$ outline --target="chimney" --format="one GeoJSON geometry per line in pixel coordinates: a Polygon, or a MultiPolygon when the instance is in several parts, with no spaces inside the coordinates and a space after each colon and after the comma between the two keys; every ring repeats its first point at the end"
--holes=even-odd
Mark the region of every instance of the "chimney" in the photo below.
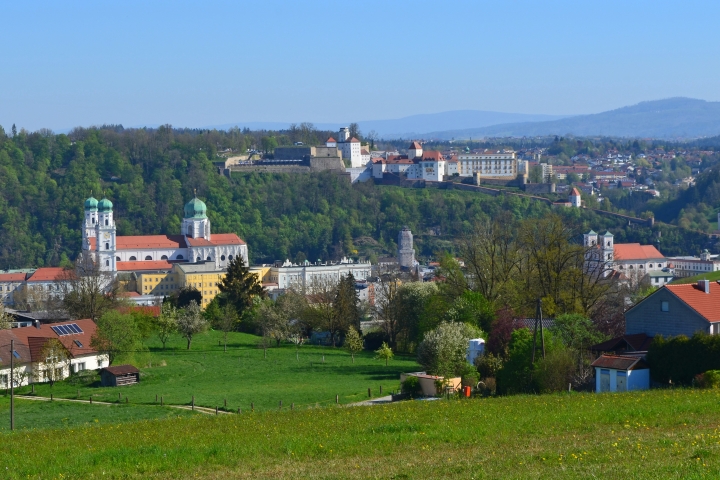
{"type": "Polygon", "coordinates": [[[698,288],[708,294],[710,293],[710,281],[708,280],[699,280],[697,284],[698,288]]]}
{"type": "Polygon", "coordinates": [[[40,321],[37,319],[33,320],[33,321],[35,328],[39,329],[41,328],[40,321]]]}

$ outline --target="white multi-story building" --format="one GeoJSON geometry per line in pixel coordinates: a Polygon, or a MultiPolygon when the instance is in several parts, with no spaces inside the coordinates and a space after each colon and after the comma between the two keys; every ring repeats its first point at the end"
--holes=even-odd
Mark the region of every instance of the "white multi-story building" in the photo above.
{"type": "Polygon", "coordinates": [[[111,202],[106,198],[99,201],[90,196],[85,202],[85,219],[83,227],[83,251],[92,254],[102,271],[112,272],[144,269],[141,264],[132,262],[166,262],[169,269],[171,261],[193,262],[206,261],[214,262],[217,268],[225,268],[235,257],[240,256],[248,263],[248,252],[246,243],[233,233],[225,234],[212,234],[205,203],[195,197],[184,206],[184,217],[179,235],[117,236],[111,202]]]}
{"type": "Polygon", "coordinates": [[[343,277],[351,273],[357,281],[364,280],[371,276],[371,263],[355,263],[347,259],[343,259],[339,263],[313,264],[307,261],[300,265],[291,263],[288,259],[283,264],[272,266],[266,276],[268,282],[277,284],[278,288],[283,289],[292,287],[304,289],[312,289],[313,284],[329,282],[336,283],[343,277]]]}
{"type": "Polygon", "coordinates": [[[720,260],[718,254],[712,254],[706,249],[699,257],[693,256],[686,256],[668,257],[667,259],[671,264],[677,277],[687,277],[715,271],[720,271],[720,260]]]}
{"type": "Polygon", "coordinates": [[[458,155],[458,172],[460,176],[470,177],[479,172],[482,177],[501,178],[511,179],[516,177],[518,173],[518,167],[516,155],[515,151],[505,150],[486,150],[479,152],[462,153],[458,155]]]}
{"type": "Polygon", "coordinates": [[[7,305],[14,305],[14,293],[24,284],[26,277],[26,273],[0,273],[0,301],[7,305]]]}
{"type": "Polygon", "coordinates": [[[358,168],[366,165],[369,160],[369,153],[364,157],[362,153],[361,142],[355,137],[350,138],[350,131],[346,126],[339,129],[339,139],[333,142],[333,137],[329,138],[326,142],[327,147],[336,146],[343,158],[349,159],[352,168],[358,168]],[[365,163],[362,162],[366,159],[365,163]]]}

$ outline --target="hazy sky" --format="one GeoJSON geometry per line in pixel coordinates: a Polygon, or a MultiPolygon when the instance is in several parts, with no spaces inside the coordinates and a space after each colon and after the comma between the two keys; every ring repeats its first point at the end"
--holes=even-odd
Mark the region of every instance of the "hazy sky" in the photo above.
{"type": "Polygon", "coordinates": [[[0,126],[60,129],[97,124],[200,126],[249,121],[290,121],[341,122],[389,118],[459,109],[473,109],[523,113],[570,114],[593,113],[643,101],[678,95],[720,101],[720,2],[707,1],[499,1],[269,1],[78,1],[48,2],[7,0],[0,2],[0,126]]]}

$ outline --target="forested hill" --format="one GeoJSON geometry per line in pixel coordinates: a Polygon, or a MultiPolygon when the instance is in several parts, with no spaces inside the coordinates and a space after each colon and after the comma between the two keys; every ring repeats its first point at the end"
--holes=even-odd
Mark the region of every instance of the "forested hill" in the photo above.
{"type": "MultiPolygon", "coordinates": [[[[544,203],[514,198],[494,198],[468,192],[406,189],[373,186],[372,182],[353,186],[334,174],[298,175],[240,175],[229,179],[218,174],[212,162],[218,149],[244,150],[247,140],[240,131],[177,131],[163,127],[155,130],[77,129],[67,136],[44,131],[32,133],[21,132],[11,138],[0,130],[0,269],[57,265],[74,258],[80,250],[83,201],[92,193],[99,198],[103,191],[113,203],[119,235],[179,233],[183,207],[197,189],[197,196],[206,201],[214,233],[236,232],[248,242],[252,262],[269,262],[280,259],[311,260],[394,253],[398,230],[407,224],[414,232],[421,255],[429,255],[451,247],[451,239],[469,228],[474,219],[510,210],[517,218],[543,216],[550,211],[544,203]]],[[[652,242],[655,234],[648,229],[623,230],[619,224],[588,212],[567,209],[561,213],[583,230],[612,228],[620,240],[652,242]]],[[[663,232],[663,252],[674,253],[705,247],[702,237],[685,238],[679,230],[663,232]]]]}

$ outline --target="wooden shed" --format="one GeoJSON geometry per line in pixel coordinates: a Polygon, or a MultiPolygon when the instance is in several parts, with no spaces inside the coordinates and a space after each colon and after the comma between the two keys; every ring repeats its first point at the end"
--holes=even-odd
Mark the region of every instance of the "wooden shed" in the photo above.
{"type": "Polygon", "coordinates": [[[140,377],[140,373],[138,369],[131,365],[121,365],[115,366],[100,369],[101,383],[102,386],[118,386],[134,384],[139,382],[140,377]]]}

